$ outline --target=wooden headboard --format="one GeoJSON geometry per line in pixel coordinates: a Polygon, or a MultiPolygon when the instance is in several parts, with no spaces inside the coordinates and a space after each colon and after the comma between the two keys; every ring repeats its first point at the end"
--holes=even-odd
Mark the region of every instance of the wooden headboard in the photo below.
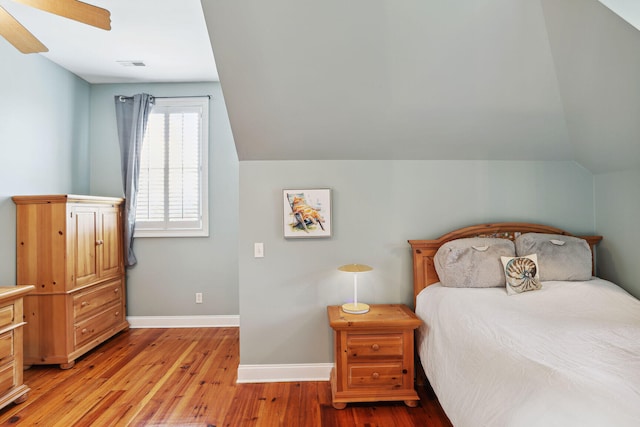
{"type": "MultiPolygon", "coordinates": [[[[414,294],[414,299],[422,289],[439,281],[435,268],[433,258],[440,246],[449,241],[461,238],[478,237],[490,237],[505,238],[513,240],[521,234],[532,232],[573,236],[573,234],[554,227],[539,224],[512,222],[502,222],[504,223],[483,224],[475,225],[452,231],[434,240],[408,240],[412,248],[413,260],[414,294]]],[[[602,236],[574,236],[585,239],[591,248],[593,270],[595,274],[595,267],[594,246],[602,240],[602,236]]]]}

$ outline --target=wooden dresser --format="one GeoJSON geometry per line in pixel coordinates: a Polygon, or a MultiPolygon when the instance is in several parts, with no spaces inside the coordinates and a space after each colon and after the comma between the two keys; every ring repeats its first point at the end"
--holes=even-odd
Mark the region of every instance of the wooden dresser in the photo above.
{"type": "Polygon", "coordinates": [[[0,288],[0,409],[13,402],[19,403],[24,402],[30,389],[23,382],[23,327],[25,323],[23,319],[23,299],[24,295],[34,290],[34,286],[9,286],[0,288]]]}
{"type": "Polygon", "coordinates": [[[334,358],[335,366],[331,373],[332,404],[337,409],[344,409],[348,402],[394,401],[403,400],[407,406],[416,407],[419,399],[414,387],[414,330],[421,324],[421,320],[404,304],[370,305],[370,311],[364,314],[350,314],[343,312],[340,306],[329,306],[327,309],[330,326],[334,329],[334,358]]]}
{"type": "Polygon", "coordinates": [[[78,357],[129,326],[126,320],[125,274],[123,252],[122,199],[90,196],[66,195],[41,195],[37,196],[13,196],[16,205],[17,283],[21,285],[35,285],[35,291],[24,298],[25,319],[27,323],[24,333],[24,363],[28,366],[34,364],[58,364],[64,369],[72,367],[78,357]]]}

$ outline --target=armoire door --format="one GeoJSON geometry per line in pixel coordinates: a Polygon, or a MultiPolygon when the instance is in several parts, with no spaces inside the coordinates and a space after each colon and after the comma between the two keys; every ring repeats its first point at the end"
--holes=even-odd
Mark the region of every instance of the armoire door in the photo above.
{"type": "Polygon", "coordinates": [[[116,276],[122,273],[123,259],[122,248],[120,211],[116,205],[112,207],[104,207],[100,209],[100,216],[101,232],[99,238],[98,251],[98,255],[100,259],[100,277],[107,277],[116,276]]]}
{"type": "Polygon", "coordinates": [[[73,208],[73,224],[75,228],[75,238],[73,251],[75,268],[75,287],[81,286],[96,281],[99,273],[98,266],[97,247],[100,243],[98,233],[99,212],[98,208],[92,207],[77,206],[73,208]]]}

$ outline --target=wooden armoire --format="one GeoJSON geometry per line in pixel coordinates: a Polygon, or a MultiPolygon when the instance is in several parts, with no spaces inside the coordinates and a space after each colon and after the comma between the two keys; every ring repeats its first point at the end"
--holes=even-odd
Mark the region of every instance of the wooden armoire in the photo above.
{"type": "Polygon", "coordinates": [[[36,364],[58,364],[64,369],[72,367],[78,357],[129,326],[126,317],[125,274],[123,252],[123,232],[122,211],[123,199],[91,196],[67,195],[39,195],[35,196],[16,196],[12,198],[16,205],[17,285],[33,285],[37,288],[24,298],[24,312],[26,324],[24,331],[24,366],[36,364]]]}

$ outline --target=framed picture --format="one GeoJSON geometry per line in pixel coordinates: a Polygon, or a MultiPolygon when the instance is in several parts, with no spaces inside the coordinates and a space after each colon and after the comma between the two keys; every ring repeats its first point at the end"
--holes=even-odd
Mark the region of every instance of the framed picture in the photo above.
{"type": "Polygon", "coordinates": [[[331,212],[331,189],[285,189],[283,192],[283,227],[285,238],[304,238],[327,237],[331,236],[332,223],[331,212]]]}

